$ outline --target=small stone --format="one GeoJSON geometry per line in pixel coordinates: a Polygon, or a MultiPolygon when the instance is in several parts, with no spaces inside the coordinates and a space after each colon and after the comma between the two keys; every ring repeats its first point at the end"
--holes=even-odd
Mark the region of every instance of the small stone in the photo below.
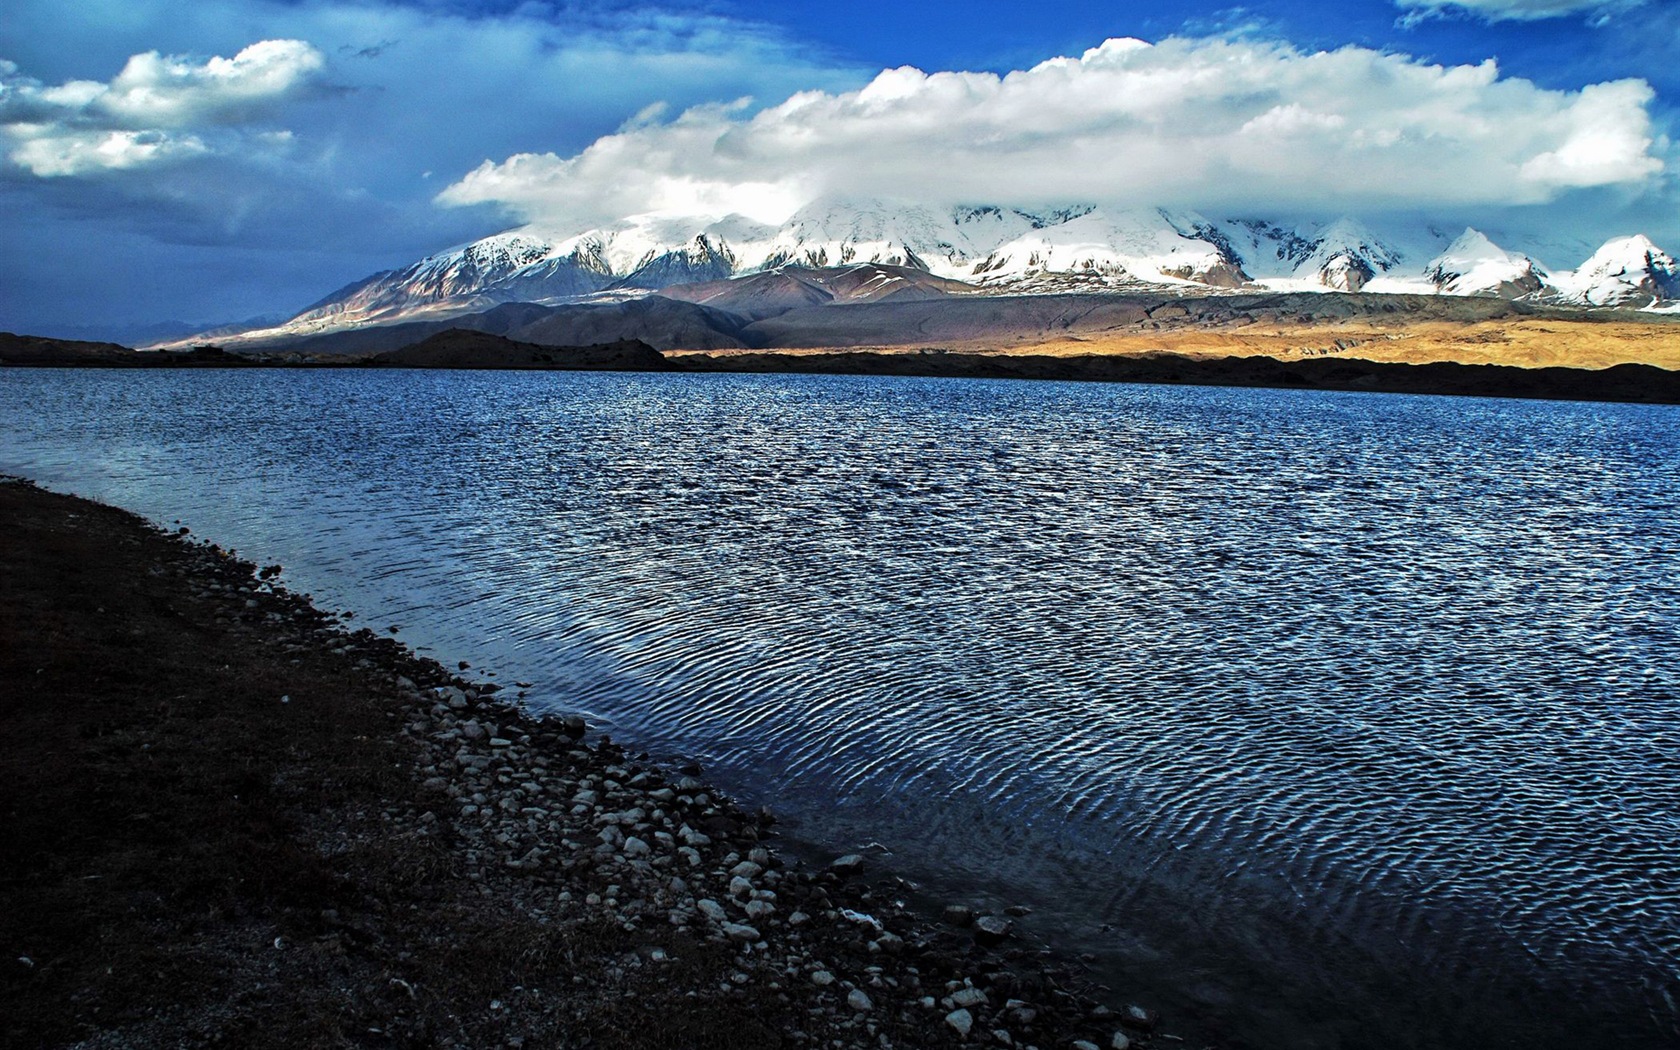
{"type": "Polygon", "coordinates": [[[826,987],[835,983],[836,979],[833,974],[825,970],[819,970],[812,973],[810,978],[812,983],[820,987],[826,987]]]}
{"type": "Polygon", "coordinates": [[[635,836],[630,836],[625,839],[622,850],[625,856],[633,858],[646,856],[651,853],[651,849],[647,842],[635,836]]]}
{"type": "Polygon", "coordinates": [[[696,909],[707,918],[715,922],[724,922],[727,918],[727,912],[718,902],[708,899],[701,899],[696,902],[696,909]]]}
{"type": "Polygon", "coordinates": [[[574,739],[581,738],[587,732],[587,723],[581,716],[571,715],[561,718],[560,723],[563,732],[574,739]]]}
{"type": "Polygon", "coordinates": [[[974,1021],[973,1016],[967,1009],[957,1009],[947,1014],[944,1021],[962,1037],[966,1038],[972,1029],[974,1021]]]}
{"type": "Polygon", "coordinates": [[[1129,1050],[1131,1042],[1128,1036],[1123,1032],[1119,1031],[1115,1031],[1112,1036],[1110,1042],[1110,1050],[1129,1050]]]}
{"type": "Polygon", "coordinates": [[[775,906],[769,902],[755,899],[748,902],[745,906],[745,913],[748,918],[755,921],[767,918],[775,913],[775,906]]]}
{"type": "Polygon", "coordinates": [[[857,854],[850,854],[838,858],[829,864],[830,870],[842,876],[850,876],[861,870],[865,863],[864,858],[857,854]]]}
{"type": "Polygon", "coordinates": [[[999,945],[1009,934],[1013,925],[1009,920],[996,916],[981,916],[974,921],[974,938],[978,944],[988,947],[999,945]]]}
{"type": "Polygon", "coordinates": [[[977,988],[965,987],[953,993],[950,998],[954,1005],[960,1007],[973,1007],[987,1003],[987,997],[985,992],[977,988]]]}
{"type": "Polygon", "coordinates": [[[764,870],[762,866],[749,860],[738,863],[730,870],[730,874],[750,880],[758,877],[764,870]]]}
{"type": "Polygon", "coordinates": [[[740,943],[751,943],[762,939],[759,931],[753,927],[743,924],[725,922],[722,926],[722,932],[731,940],[740,943]]]}
{"type": "Polygon", "coordinates": [[[731,896],[738,898],[745,898],[750,896],[754,890],[752,884],[744,878],[736,876],[729,882],[728,891],[731,896]]]}
{"type": "Polygon", "coordinates": [[[944,923],[961,928],[966,928],[974,923],[974,912],[966,906],[958,904],[952,904],[945,907],[942,915],[944,923]]]}
{"type": "Polygon", "coordinates": [[[1159,1023],[1159,1013],[1134,1004],[1126,1007],[1122,1012],[1120,1018],[1120,1024],[1138,1031],[1151,1032],[1159,1023]]]}
{"type": "Polygon", "coordinates": [[[873,1007],[872,999],[861,989],[853,989],[849,994],[847,1000],[849,1006],[854,1010],[860,1012],[870,1011],[873,1007]]]}
{"type": "Polygon", "coordinates": [[[1087,1040],[1077,1040],[1071,1043],[1073,1050],[1100,1050],[1095,1044],[1087,1040]]]}

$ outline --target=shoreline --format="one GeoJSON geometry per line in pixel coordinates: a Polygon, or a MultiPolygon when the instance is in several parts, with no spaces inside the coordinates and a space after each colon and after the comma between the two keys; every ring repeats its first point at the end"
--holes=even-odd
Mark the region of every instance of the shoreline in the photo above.
{"type": "Polygon", "coordinates": [[[777,848],[769,814],[751,813],[707,787],[699,767],[670,770],[587,731],[580,718],[540,718],[507,701],[492,672],[452,671],[367,628],[352,630],[278,583],[279,566],[261,568],[116,508],[0,479],[0,512],[16,542],[0,554],[0,681],[7,682],[14,731],[0,745],[7,838],[18,846],[0,866],[0,939],[12,957],[0,962],[0,1031],[14,1045],[179,1046],[232,1038],[244,1045],[674,1046],[965,1046],[1109,1047],[1178,1045],[1152,1011],[1106,995],[1070,963],[1036,949],[1012,915],[916,914],[893,872],[859,856],[821,862],[821,843],[777,848]]]}
{"type": "Polygon", "coordinates": [[[1623,363],[1601,368],[1438,362],[1404,363],[1337,355],[1291,360],[1262,356],[1191,356],[1167,352],[1140,354],[1034,354],[926,347],[783,350],[661,351],[634,338],[589,346],[551,346],[519,342],[497,335],[465,329],[450,329],[406,347],[369,356],[331,358],[278,352],[246,356],[209,346],[186,351],[138,351],[114,345],[0,335],[0,372],[6,368],[487,370],[496,371],[598,371],[687,374],[807,374],[1092,382],[1648,404],[1680,404],[1680,372],[1649,364],[1623,363]]]}

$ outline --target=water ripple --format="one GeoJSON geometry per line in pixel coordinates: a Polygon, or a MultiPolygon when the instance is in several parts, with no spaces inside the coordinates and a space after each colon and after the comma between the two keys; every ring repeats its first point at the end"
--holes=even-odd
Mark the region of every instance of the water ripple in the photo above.
{"type": "Polygon", "coordinates": [[[0,466],[123,504],[286,564],[293,585],[402,629],[407,640],[535,684],[531,702],[585,710],[620,734],[704,759],[727,784],[773,803],[810,834],[880,840],[935,885],[978,881],[1040,907],[1042,922],[1099,951],[1110,979],[1229,1018],[1240,1042],[1307,1047],[1573,1046],[1587,1022],[1596,1046],[1666,1046],[1680,1037],[1680,450],[1675,409],[1281,392],[807,377],[283,373],[128,375],[11,371],[0,386],[0,466]]]}

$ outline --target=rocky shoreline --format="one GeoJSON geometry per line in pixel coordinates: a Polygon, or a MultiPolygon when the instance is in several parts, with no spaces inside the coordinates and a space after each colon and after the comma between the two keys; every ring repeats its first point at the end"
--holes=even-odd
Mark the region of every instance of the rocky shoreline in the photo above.
{"type": "Polygon", "coordinates": [[[37,1046],[136,1047],[235,1045],[598,1047],[1025,1047],[1097,1050],[1182,1045],[1147,1007],[1103,997],[1072,962],[1017,938],[1011,914],[977,915],[955,904],[934,917],[909,907],[907,882],[857,854],[812,863],[778,847],[770,813],[748,811],[708,787],[698,767],[669,769],[591,732],[579,717],[535,718],[488,675],[448,669],[367,628],[353,630],[278,583],[278,573],[117,510],[13,481],[0,483],[0,520],[16,541],[0,559],[0,670],[14,731],[0,748],[5,833],[19,848],[0,867],[0,1043],[37,1046]],[[191,864],[146,837],[163,821],[195,845],[191,864]],[[96,930],[47,913],[56,907],[117,924],[96,930]],[[154,975],[132,988],[119,979],[130,968],[154,975]],[[178,884],[209,872],[184,900],[178,884]],[[45,715],[24,698],[54,697],[45,715]],[[110,795],[81,796],[91,781],[110,795]]]}

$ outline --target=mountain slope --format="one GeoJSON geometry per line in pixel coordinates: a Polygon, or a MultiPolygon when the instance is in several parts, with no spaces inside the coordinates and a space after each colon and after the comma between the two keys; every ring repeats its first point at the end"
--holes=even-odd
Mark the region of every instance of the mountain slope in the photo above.
{"type": "Polygon", "coordinates": [[[729,313],[656,295],[620,302],[548,306],[530,303],[506,303],[484,311],[437,320],[366,326],[299,337],[271,334],[261,341],[245,343],[241,350],[278,351],[310,358],[360,357],[397,350],[452,329],[476,331],[543,346],[589,346],[636,340],[660,350],[676,348],[718,350],[744,347],[740,333],[747,319],[729,313]]]}
{"type": "Polygon", "coordinates": [[[973,286],[938,277],[914,267],[876,263],[864,263],[851,266],[818,268],[782,267],[724,280],[675,286],[661,291],[664,296],[720,309],[754,321],[803,307],[871,302],[924,300],[974,292],[973,286]]]}

